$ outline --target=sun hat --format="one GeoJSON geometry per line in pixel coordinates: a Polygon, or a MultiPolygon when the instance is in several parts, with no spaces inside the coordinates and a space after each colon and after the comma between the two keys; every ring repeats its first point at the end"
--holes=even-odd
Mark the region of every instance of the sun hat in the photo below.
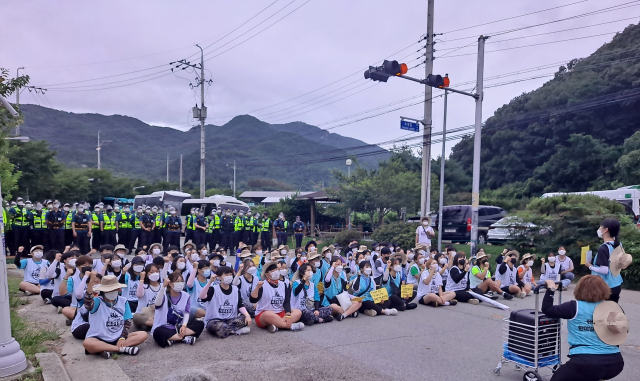
{"type": "Polygon", "coordinates": [[[490,255],[486,253],[478,253],[476,257],[476,262],[478,259],[485,258],[490,259],[490,255]]]}
{"type": "Polygon", "coordinates": [[[288,253],[289,249],[289,246],[287,245],[280,245],[277,249],[278,253],[279,252],[282,250],[286,250],[288,253]]]}
{"type": "Polygon", "coordinates": [[[244,243],[241,243],[238,248],[242,251],[242,249],[248,248],[251,252],[252,248],[252,245],[248,245],[244,243]]]}
{"type": "Polygon", "coordinates": [[[269,267],[275,266],[277,268],[278,261],[271,261],[264,264],[263,267],[261,274],[261,278],[262,280],[266,280],[265,278],[265,274],[270,270],[272,270],[273,269],[269,267]]]}
{"type": "Polygon", "coordinates": [[[190,246],[192,250],[196,249],[195,244],[190,240],[186,242],[185,243],[182,249],[183,249],[183,252],[187,250],[185,249],[189,246],[190,246]]]}
{"type": "Polygon", "coordinates": [[[114,252],[119,250],[123,250],[125,251],[125,255],[129,254],[129,251],[124,245],[120,244],[118,245],[116,245],[114,249],[114,252]]]}
{"type": "Polygon", "coordinates": [[[390,260],[392,260],[395,258],[400,258],[402,264],[406,264],[407,262],[407,255],[404,253],[394,253],[394,254],[390,256],[390,260]]]}
{"type": "Polygon", "coordinates": [[[628,334],[629,326],[628,320],[621,307],[616,302],[610,301],[603,301],[596,306],[593,315],[593,323],[596,334],[604,343],[611,345],[620,345],[625,342],[628,334]]]}
{"type": "Polygon", "coordinates": [[[251,253],[250,249],[246,248],[242,250],[238,256],[243,259],[248,258],[250,258],[256,254],[251,253]]]}
{"type": "Polygon", "coordinates": [[[632,263],[633,259],[631,255],[625,252],[621,245],[617,246],[612,252],[610,256],[610,263],[609,267],[612,275],[616,276],[620,275],[621,270],[626,268],[632,263]]]}
{"type": "Polygon", "coordinates": [[[306,260],[311,261],[317,258],[320,258],[320,254],[316,251],[315,252],[309,253],[306,260]]]}
{"type": "Polygon", "coordinates": [[[37,249],[43,250],[43,246],[41,245],[36,245],[32,247],[31,246],[30,253],[32,253],[37,249]]]}
{"type": "Polygon", "coordinates": [[[533,258],[534,261],[537,257],[534,255],[530,253],[525,253],[527,254],[524,254],[521,260],[522,261],[527,260],[525,259],[533,258]]]}
{"type": "Polygon", "coordinates": [[[93,286],[93,290],[96,291],[107,292],[116,290],[127,287],[127,285],[118,282],[118,278],[114,275],[106,275],[102,277],[100,285],[93,286]]]}

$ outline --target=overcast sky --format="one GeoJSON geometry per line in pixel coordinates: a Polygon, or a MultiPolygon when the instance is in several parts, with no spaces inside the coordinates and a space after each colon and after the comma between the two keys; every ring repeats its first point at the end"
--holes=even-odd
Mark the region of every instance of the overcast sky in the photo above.
{"type": "MultiPolygon", "coordinates": [[[[326,129],[420,101],[423,85],[395,78],[377,85],[363,78],[364,69],[390,56],[413,66],[420,63],[421,36],[426,33],[427,0],[380,1],[376,0],[156,1],[33,1],[3,0],[0,9],[0,66],[15,72],[19,66],[31,77],[31,85],[49,88],[45,96],[23,91],[20,103],[32,103],[72,112],[129,115],[151,124],[186,129],[192,122],[191,109],[199,98],[199,89],[191,90],[188,83],[195,83],[195,72],[171,73],[169,63],[186,57],[193,62],[200,58],[196,42],[205,48],[205,77],[213,83],[206,87],[207,123],[220,125],[241,114],[250,114],[271,123],[303,121],[326,129]]],[[[452,87],[471,89],[474,85],[460,83],[476,80],[477,36],[544,23],[628,3],[620,9],[495,36],[486,42],[485,78],[551,64],[553,67],[485,81],[486,86],[555,72],[560,62],[589,55],[619,31],[640,19],[640,2],[628,0],[556,0],[552,1],[496,0],[436,0],[434,25],[437,38],[434,73],[449,74],[452,87]],[[520,17],[514,17],[554,7],[559,8],[520,17]],[[535,44],[539,45],[493,52],[497,50],[535,44]]],[[[330,131],[376,144],[409,134],[399,128],[400,116],[423,118],[423,108],[421,104],[331,129],[330,131]]],[[[515,96],[537,88],[551,77],[546,77],[485,89],[484,120],[515,96]]],[[[449,96],[448,129],[474,123],[474,100],[461,95],[449,96]]],[[[434,99],[434,131],[442,131],[442,97],[434,99]]],[[[424,65],[410,70],[409,75],[424,79],[424,65]]],[[[434,145],[434,157],[438,156],[440,145],[434,145]]]]}

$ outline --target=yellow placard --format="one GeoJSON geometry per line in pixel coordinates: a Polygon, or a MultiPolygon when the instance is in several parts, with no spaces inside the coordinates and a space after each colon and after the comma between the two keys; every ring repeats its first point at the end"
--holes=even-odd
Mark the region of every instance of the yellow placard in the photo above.
{"type": "Polygon", "coordinates": [[[587,251],[589,251],[589,246],[584,246],[586,247],[581,247],[581,263],[582,265],[586,264],[587,256],[587,251]]]}
{"type": "Polygon", "coordinates": [[[255,266],[259,266],[260,262],[260,257],[256,255],[256,256],[253,257],[252,260],[255,265],[255,266]]]}
{"type": "Polygon", "coordinates": [[[409,284],[405,284],[407,285],[401,285],[401,298],[406,299],[408,299],[412,297],[413,293],[413,285],[409,284]]]}
{"type": "Polygon", "coordinates": [[[316,286],[317,290],[319,294],[323,294],[324,292],[324,285],[322,281],[320,281],[316,286]]]}
{"type": "Polygon", "coordinates": [[[374,303],[378,304],[383,302],[389,299],[388,293],[386,289],[387,288],[381,288],[374,291],[371,291],[370,294],[373,299],[374,303]]]}
{"type": "Polygon", "coordinates": [[[350,300],[353,302],[362,302],[364,298],[365,297],[356,297],[350,300]]]}

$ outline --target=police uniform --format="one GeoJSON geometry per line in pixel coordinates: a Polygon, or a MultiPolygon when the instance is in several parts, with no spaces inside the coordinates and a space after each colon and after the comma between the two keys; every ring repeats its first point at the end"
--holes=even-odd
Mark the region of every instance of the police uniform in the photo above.
{"type": "Polygon", "coordinates": [[[235,250],[236,247],[238,247],[239,243],[242,239],[242,237],[244,233],[244,216],[239,215],[235,217],[234,222],[234,236],[233,249],[235,250]]]}
{"type": "Polygon", "coordinates": [[[88,233],[89,233],[89,221],[91,221],[91,217],[84,212],[77,212],[73,215],[72,219],[72,223],[75,227],[76,237],[74,237],[73,243],[77,245],[81,253],[84,254],[88,253],[90,249],[88,233]]]}
{"type": "Polygon", "coordinates": [[[194,212],[192,210],[191,214],[187,215],[185,223],[185,242],[189,241],[190,239],[193,243],[194,238],[195,222],[196,217],[194,212]]]}
{"type": "Polygon", "coordinates": [[[263,220],[261,222],[261,244],[263,251],[271,251],[272,243],[272,223],[270,218],[263,216],[263,220]]]}
{"type": "MultiPolygon", "coordinates": [[[[75,210],[74,210],[65,211],[64,236],[64,247],[69,246],[72,244],[73,240],[72,221],[74,213],[75,215],[75,210]]],[[[66,204],[65,207],[67,206],[66,204]]]]}
{"type": "Polygon", "coordinates": [[[163,232],[164,220],[162,211],[158,211],[157,213],[151,215],[154,217],[155,221],[155,225],[153,231],[153,243],[157,243],[162,244],[163,232]]]}
{"type": "Polygon", "coordinates": [[[64,252],[64,236],[65,212],[61,210],[56,210],[55,209],[46,213],[47,224],[49,229],[49,249],[59,250],[60,252],[64,252]]]}
{"type": "Polygon", "coordinates": [[[221,219],[221,245],[225,250],[229,249],[233,247],[234,223],[234,217],[231,215],[225,215],[221,219]]]}
{"type": "Polygon", "coordinates": [[[279,218],[280,219],[278,219],[274,221],[274,225],[276,233],[277,238],[278,246],[283,245],[287,245],[288,236],[287,233],[289,226],[287,221],[279,218]]]}
{"type": "Polygon", "coordinates": [[[132,229],[132,225],[130,221],[130,213],[121,212],[117,214],[116,218],[118,237],[118,244],[127,247],[129,246],[131,239],[132,229]]]}
{"type": "Polygon", "coordinates": [[[31,247],[29,244],[29,234],[30,226],[28,212],[26,208],[22,206],[13,207],[9,210],[9,214],[12,219],[12,223],[13,239],[14,243],[13,252],[17,252],[17,248],[21,246],[26,248],[31,247]]]}
{"type": "Polygon", "coordinates": [[[300,248],[301,246],[302,240],[304,236],[304,231],[305,227],[304,223],[300,221],[296,221],[293,225],[294,234],[296,242],[296,248],[300,248]]]}
{"type": "Polygon", "coordinates": [[[91,246],[93,250],[98,250],[101,243],[102,230],[103,214],[102,212],[95,212],[95,211],[91,214],[92,220],[92,235],[91,246]]]}
{"type": "Polygon", "coordinates": [[[180,246],[180,235],[182,228],[182,222],[180,217],[176,215],[169,215],[164,222],[165,229],[164,238],[164,245],[165,251],[171,245],[180,246]]]}
{"type": "Polygon", "coordinates": [[[112,210],[108,210],[107,213],[103,214],[103,228],[101,240],[102,245],[108,244],[114,246],[117,244],[116,234],[117,226],[116,224],[117,216],[112,210]]]}
{"type": "Polygon", "coordinates": [[[261,224],[259,220],[259,215],[254,217],[254,224],[252,234],[251,246],[255,246],[260,238],[261,226],[261,224]]]}
{"type": "Polygon", "coordinates": [[[140,233],[140,240],[138,247],[142,247],[147,246],[148,249],[152,243],[153,233],[153,227],[155,223],[155,218],[150,214],[145,214],[141,217],[140,222],[142,226],[149,230],[142,229],[140,233]]]}
{"type": "Polygon", "coordinates": [[[33,229],[31,233],[31,246],[42,245],[45,249],[45,250],[49,249],[48,238],[47,223],[46,216],[46,212],[42,210],[36,211],[31,212],[31,225],[33,229]]]}
{"type": "Polygon", "coordinates": [[[206,239],[209,246],[209,249],[211,252],[215,250],[216,246],[220,243],[220,235],[221,217],[217,214],[213,214],[208,217],[208,226],[206,232],[206,239]]]}
{"type": "Polygon", "coordinates": [[[195,217],[195,221],[193,225],[195,229],[194,232],[194,241],[193,241],[196,245],[196,247],[202,244],[206,244],[206,218],[199,215],[195,217]],[[196,225],[201,226],[196,228],[196,225]]]}
{"type": "Polygon", "coordinates": [[[243,242],[248,245],[253,245],[252,240],[252,235],[254,224],[254,220],[253,216],[249,215],[246,215],[244,221],[245,229],[242,236],[242,242],[243,242]]]}
{"type": "Polygon", "coordinates": [[[140,241],[141,229],[141,225],[140,221],[142,216],[141,213],[133,213],[129,218],[132,227],[131,234],[131,239],[128,244],[127,248],[131,252],[136,243],[136,241],[140,241]]]}

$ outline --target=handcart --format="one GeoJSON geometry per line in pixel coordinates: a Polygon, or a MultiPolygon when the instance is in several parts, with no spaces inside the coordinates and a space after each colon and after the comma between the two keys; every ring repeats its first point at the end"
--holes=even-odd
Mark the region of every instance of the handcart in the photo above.
{"type": "MultiPolygon", "coordinates": [[[[510,362],[515,364],[516,370],[525,370],[523,381],[543,381],[538,371],[542,367],[549,367],[554,373],[561,364],[561,319],[551,318],[539,311],[539,293],[541,288],[547,288],[544,283],[534,288],[535,302],[534,310],[528,309],[512,311],[509,317],[503,319],[503,352],[502,357],[494,371],[495,376],[499,376],[503,364],[510,362]]],[[[562,284],[557,281],[559,293],[559,304],[562,303],[562,284]]]]}

